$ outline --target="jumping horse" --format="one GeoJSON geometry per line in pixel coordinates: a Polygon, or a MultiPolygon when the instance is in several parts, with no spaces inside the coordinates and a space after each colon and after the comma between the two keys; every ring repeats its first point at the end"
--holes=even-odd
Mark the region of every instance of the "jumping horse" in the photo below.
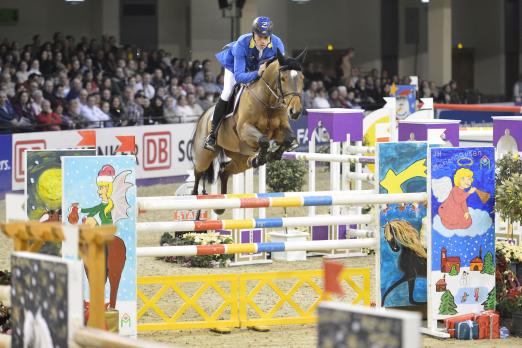
{"type": "MultiPolygon", "coordinates": [[[[234,115],[226,118],[220,128],[217,139],[218,149],[214,152],[205,149],[203,145],[206,138],[210,131],[210,127],[214,106],[205,111],[197,121],[193,139],[193,154],[195,182],[192,195],[198,194],[200,180],[203,179],[203,192],[206,181],[212,183],[214,179],[214,160],[219,162],[219,176],[222,194],[226,194],[229,175],[240,173],[252,167],[256,168],[263,165],[269,161],[280,160],[284,152],[290,150],[295,140],[289,121],[298,119],[302,111],[301,98],[303,87],[303,80],[302,65],[305,55],[305,50],[296,58],[285,57],[278,51],[276,57],[267,63],[267,68],[259,79],[245,86],[234,115]],[[278,146],[277,150],[269,152],[269,146],[272,139],[278,146]]],[[[225,210],[214,210],[220,215],[225,210]]]]}

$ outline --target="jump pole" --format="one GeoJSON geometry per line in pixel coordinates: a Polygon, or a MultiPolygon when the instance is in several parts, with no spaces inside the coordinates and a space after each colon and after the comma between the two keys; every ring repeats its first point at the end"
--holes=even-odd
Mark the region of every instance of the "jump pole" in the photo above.
{"type": "Polygon", "coordinates": [[[365,214],[366,215],[342,216],[320,215],[312,217],[295,217],[252,219],[236,220],[232,219],[199,221],[173,221],[151,222],[143,222],[137,223],[137,232],[141,233],[160,232],[177,232],[200,231],[227,229],[255,229],[295,227],[309,227],[326,225],[351,224],[369,224],[373,222],[373,215],[365,214]]]}
{"type": "Polygon", "coordinates": [[[143,247],[137,248],[137,257],[156,257],[179,256],[188,256],[226,254],[250,253],[271,252],[300,251],[318,251],[330,249],[357,249],[374,247],[377,243],[376,238],[366,238],[362,239],[351,239],[335,241],[334,240],[312,241],[289,242],[271,243],[252,243],[230,244],[198,245],[154,247],[143,247]]]}
{"type": "Polygon", "coordinates": [[[374,193],[362,195],[355,195],[348,193],[339,195],[288,197],[245,198],[204,199],[190,200],[172,200],[164,199],[158,200],[153,197],[149,199],[145,198],[141,198],[138,202],[139,208],[146,211],[174,210],[189,209],[235,209],[254,208],[283,207],[328,206],[379,204],[400,203],[423,202],[427,200],[427,194],[423,192],[419,193],[383,194],[378,194],[374,193]]]}

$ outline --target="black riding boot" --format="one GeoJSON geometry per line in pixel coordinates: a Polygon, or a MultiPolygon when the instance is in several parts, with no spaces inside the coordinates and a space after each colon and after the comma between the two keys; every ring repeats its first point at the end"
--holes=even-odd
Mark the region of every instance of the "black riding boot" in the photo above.
{"type": "Polygon", "coordinates": [[[216,144],[218,131],[223,119],[224,119],[228,102],[223,100],[220,97],[215,107],[213,116],[212,120],[211,129],[210,133],[206,139],[204,146],[204,148],[211,151],[215,151],[216,144]]]}

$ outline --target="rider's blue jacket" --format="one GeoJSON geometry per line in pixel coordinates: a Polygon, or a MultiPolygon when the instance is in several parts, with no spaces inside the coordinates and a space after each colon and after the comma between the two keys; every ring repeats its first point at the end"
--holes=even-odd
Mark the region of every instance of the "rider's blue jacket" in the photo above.
{"type": "Polygon", "coordinates": [[[273,34],[271,36],[271,41],[263,51],[261,57],[255,45],[252,32],[239,37],[237,41],[232,42],[225,46],[224,50],[216,54],[216,58],[224,68],[233,72],[236,82],[245,84],[254,81],[258,76],[257,72],[261,63],[276,56],[278,48],[283,55],[284,53],[284,46],[280,38],[273,34]]]}

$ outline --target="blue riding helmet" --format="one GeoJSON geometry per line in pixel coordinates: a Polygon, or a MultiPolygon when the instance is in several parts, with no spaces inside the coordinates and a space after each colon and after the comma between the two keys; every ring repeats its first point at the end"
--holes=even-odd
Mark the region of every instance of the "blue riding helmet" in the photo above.
{"type": "Polygon", "coordinates": [[[258,17],[254,19],[252,26],[252,31],[260,36],[268,37],[272,34],[272,30],[273,26],[272,21],[267,17],[258,17]]]}

